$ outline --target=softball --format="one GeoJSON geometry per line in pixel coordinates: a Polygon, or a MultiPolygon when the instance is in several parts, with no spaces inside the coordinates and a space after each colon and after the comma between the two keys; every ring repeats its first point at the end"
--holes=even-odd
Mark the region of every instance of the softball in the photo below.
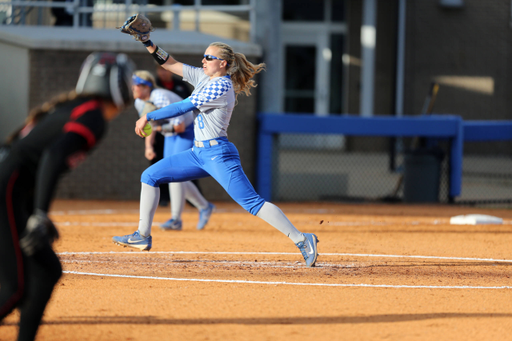
{"type": "Polygon", "coordinates": [[[152,132],[152,127],[150,123],[148,122],[143,129],[143,134],[145,137],[149,136],[152,132]]]}

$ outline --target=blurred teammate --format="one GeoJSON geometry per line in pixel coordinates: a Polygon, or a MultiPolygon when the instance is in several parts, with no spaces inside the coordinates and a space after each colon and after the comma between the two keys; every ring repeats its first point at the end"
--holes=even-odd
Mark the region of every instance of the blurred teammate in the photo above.
{"type": "Polygon", "coordinates": [[[168,70],[162,67],[156,62],[156,85],[160,87],[171,91],[177,94],[183,99],[188,97],[192,94],[188,86],[185,82],[168,70]]]}
{"type": "MultiPolygon", "coordinates": [[[[157,63],[155,61],[156,69],[155,67],[156,75],[156,85],[162,88],[173,92],[183,99],[188,97],[192,93],[188,85],[178,77],[171,72],[163,68],[157,63]]],[[[163,158],[163,153],[164,139],[163,135],[157,132],[153,146],[157,156],[151,161],[151,165],[159,161],[163,158]]],[[[167,204],[170,199],[168,185],[160,185],[160,206],[167,206],[167,204]]],[[[201,194],[201,192],[199,181],[197,179],[192,181],[201,194]]],[[[187,202],[193,206],[188,200],[187,202]]]]}
{"type": "MultiPolygon", "coordinates": [[[[194,116],[191,110],[185,114],[169,120],[163,120],[153,123],[153,133],[149,136],[145,138],[145,155],[148,160],[154,159],[156,154],[154,148],[154,141],[158,131],[165,137],[163,157],[167,157],[180,152],[192,148],[194,137],[194,128],[193,126],[194,116]]],[[[168,184],[171,200],[171,212],[172,218],[160,226],[165,230],[182,230],[182,221],[181,217],[186,199],[200,210],[200,215],[197,229],[202,230],[207,223],[214,208],[214,205],[208,202],[200,193],[195,185],[190,181],[184,182],[173,182],[168,184]]],[[[155,78],[147,71],[140,70],[135,72],[132,79],[133,83],[133,93],[135,100],[135,107],[141,116],[149,112],[183,100],[180,96],[170,91],[155,87],[155,78]]]]}
{"type": "Polygon", "coordinates": [[[143,19],[145,27],[151,27],[146,17],[134,16],[127,20],[121,31],[131,34],[141,41],[158,63],[175,74],[181,76],[195,88],[191,96],[182,101],[144,115],[136,122],[135,133],[142,137],[142,130],[148,121],[156,121],[160,119],[176,117],[192,109],[196,117],[194,123],[195,141],[192,149],[167,157],[147,169],[142,175],[139,228],[133,234],[113,238],[118,244],[148,250],[152,247],[151,227],[159,196],[159,184],[163,182],[177,182],[210,176],[217,180],[233,199],[249,212],[259,217],[283,233],[293,241],[301,252],[308,266],[314,266],[317,258],[317,237],[313,234],[299,232],[279,208],[257,194],[242,169],[237,148],[227,139],[227,130],[236,101],[236,96],[242,92],[249,96],[251,88],[256,86],[252,77],[264,69],[264,64],[255,65],[249,62],[243,54],[234,52],[231,47],[223,43],[212,43],[205,51],[201,69],[178,62],[163,49],[153,44],[149,37],[150,29],[142,35],[128,27],[137,26],[143,19]]]}
{"type": "Polygon", "coordinates": [[[0,320],[16,308],[20,311],[19,333],[18,340],[34,340],[43,314],[54,287],[62,273],[61,263],[52,249],[52,241],[58,237],[57,230],[47,215],[59,178],[63,173],[76,167],[104,136],[109,121],[116,117],[125,106],[131,103],[131,76],[133,72],[133,64],[125,54],[93,53],[83,63],[76,90],[62,95],[31,112],[25,126],[13,134],[9,140],[9,148],[0,162],[0,320]]]}

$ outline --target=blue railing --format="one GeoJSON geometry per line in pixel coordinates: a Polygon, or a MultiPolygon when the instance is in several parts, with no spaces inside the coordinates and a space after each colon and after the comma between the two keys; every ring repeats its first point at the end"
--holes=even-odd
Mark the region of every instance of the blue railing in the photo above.
{"type": "Polygon", "coordinates": [[[450,154],[449,195],[452,200],[461,194],[462,174],[463,146],[464,141],[485,141],[512,140],[512,121],[464,121],[460,116],[452,115],[439,115],[405,116],[401,117],[385,116],[363,117],[353,115],[331,116],[324,117],[288,114],[259,114],[260,127],[258,134],[258,160],[257,185],[258,193],[268,200],[272,200],[272,176],[273,162],[272,154],[274,137],[279,134],[286,133],[319,134],[339,134],[357,136],[404,137],[422,137],[442,139],[448,139],[450,143],[450,154]]]}

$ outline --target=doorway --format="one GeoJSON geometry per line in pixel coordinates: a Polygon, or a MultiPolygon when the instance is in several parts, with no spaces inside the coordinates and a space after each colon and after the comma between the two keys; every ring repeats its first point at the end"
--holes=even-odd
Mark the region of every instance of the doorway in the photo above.
{"type": "MultiPolygon", "coordinates": [[[[300,0],[287,1],[283,0],[283,20],[281,26],[281,73],[283,88],[280,104],[281,112],[289,114],[299,114],[324,116],[341,114],[343,99],[342,83],[343,73],[342,56],[347,33],[347,26],[344,20],[344,0],[330,0],[316,1],[313,9],[310,1],[300,0]]],[[[287,148],[318,148],[339,149],[344,147],[344,136],[324,136],[283,135],[280,139],[280,146],[287,148]]]]}

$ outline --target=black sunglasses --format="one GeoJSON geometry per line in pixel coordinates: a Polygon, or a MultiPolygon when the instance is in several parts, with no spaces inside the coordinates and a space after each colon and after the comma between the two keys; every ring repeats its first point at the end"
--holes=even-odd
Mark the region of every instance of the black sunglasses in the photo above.
{"type": "MultiPolygon", "coordinates": [[[[207,61],[217,60],[224,61],[224,59],[216,57],[217,56],[209,55],[205,54],[204,57],[207,61]]],[[[229,66],[229,63],[227,63],[226,66],[229,66]]]]}
{"type": "Polygon", "coordinates": [[[207,61],[218,60],[219,60],[223,61],[224,59],[216,57],[217,56],[210,55],[206,55],[205,53],[204,57],[207,61]]]}

